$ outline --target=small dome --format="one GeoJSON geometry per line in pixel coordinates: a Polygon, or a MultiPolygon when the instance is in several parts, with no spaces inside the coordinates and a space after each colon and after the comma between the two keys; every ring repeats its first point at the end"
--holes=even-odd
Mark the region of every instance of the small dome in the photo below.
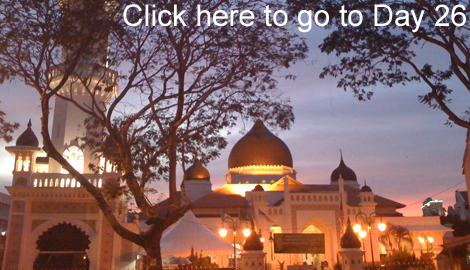
{"type": "Polygon", "coordinates": [[[264,188],[259,184],[258,183],[252,191],[264,191],[264,188]]]}
{"type": "Polygon", "coordinates": [[[348,217],[347,225],[345,233],[341,238],[340,244],[341,248],[361,248],[361,243],[357,236],[354,232],[351,226],[349,218],[348,217]]]}
{"type": "Polygon", "coordinates": [[[362,186],[361,191],[362,192],[372,192],[372,189],[368,186],[367,185],[365,181],[363,188],[362,186]]]}
{"type": "Polygon", "coordinates": [[[246,251],[262,251],[264,247],[263,243],[262,243],[260,238],[259,235],[252,231],[252,233],[246,239],[243,244],[243,250],[246,251]]]}
{"type": "Polygon", "coordinates": [[[183,179],[184,181],[189,180],[205,180],[210,181],[210,174],[208,170],[201,164],[198,158],[196,158],[192,166],[189,167],[186,171],[183,179]]]}
{"type": "Polygon", "coordinates": [[[34,133],[31,128],[32,124],[31,125],[31,120],[29,120],[28,127],[18,138],[16,142],[16,146],[24,146],[37,147],[39,146],[39,142],[38,139],[34,133]]]}
{"type": "Polygon", "coordinates": [[[231,151],[229,156],[228,167],[231,168],[241,167],[253,165],[269,165],[293,167],[293,160],[289,149],[283,141],[269,131],[259,118],[248,133],[237,142],[231,151]]]}
{"type": "Polygon", "coordinates": [[[331,182],[336,182],[339,180],[340,174],[343,178],[343,180],[348,181],[357,181],[357,178],[355,173],[353,170],[346,166],[341,155],[341,158],[339,166],[333,171],[330,178],[331,182]]]}

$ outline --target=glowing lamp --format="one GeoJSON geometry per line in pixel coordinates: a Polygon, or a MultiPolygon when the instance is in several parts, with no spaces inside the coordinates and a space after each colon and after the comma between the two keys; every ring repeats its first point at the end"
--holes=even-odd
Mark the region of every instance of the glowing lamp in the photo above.
{"type": "Polygon", "coordinates": [[[427,240],[431,243],[435,242],[434,241],[434,240],[431,236],[427,236],[427,240]]]}
{"type": "Polygon", "coordinates": [[[424,243],[425,239],[421,237],[418,237],[418,239],[420,243],[424,243]]]}
{"type": "Polygon", "coordinates": [[[359,224],[355,224],[353,227],[354,232],[358,233],[362,230],[362,226],[359,224]]]}
{"type": "Polygon", "coordinates": [[[243,231],[243,235],[246,237],[250,236],[251,232],[251,230],[247,228],[246,227],[243,231]]]}
{"type": "Polygon", "coordinates": [[[221,228],[219,231],[219,235],[222,237],[225,237],[227,234],[227,230],[225,228],[221,228]]]}
{"type": "Polygon", "coordinates": [[[367,233],[366,231],[360,231],[359,233],[359,237],[362,239],[366,237],[367,233]]]}
{"type": "Polygon", "coordinates": [[[264,244],[265,240],[262,236],[262,238],[260,238],[261,242],[263,242],[264,244]]]}
{"type": "Polygon", "coordinates": [[[378,224],[378,229],[383,232],[383,230],[384,232],[386,228],[386,224],[381,222],[378,224]]]}

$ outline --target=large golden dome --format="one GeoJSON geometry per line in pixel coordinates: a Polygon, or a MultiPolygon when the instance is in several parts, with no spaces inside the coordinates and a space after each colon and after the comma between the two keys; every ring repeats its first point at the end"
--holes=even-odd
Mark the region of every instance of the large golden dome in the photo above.
{"type": "Polygon", "coordinates": [[[239,167],[254,165],[272,165],[293,167],[293,160],[289,149],[285,143],[268,130],[260,119],[258,119],[250,131],[235,144],[230,154],[228,164],[229,169],[239,167]]]}

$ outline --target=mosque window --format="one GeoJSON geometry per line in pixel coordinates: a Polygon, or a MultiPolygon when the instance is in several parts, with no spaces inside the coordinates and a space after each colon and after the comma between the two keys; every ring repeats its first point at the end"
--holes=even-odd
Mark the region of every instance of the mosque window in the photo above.
{"type": "Polygon", "coordinates": [[[306,200],[304,195],[303,197],[302,195],[302,201],[305,201],[306,200]]]}
{"type": "Polygon", "coordinates": [[[319,196],[319,201],[322,201],[322,196],[319,196]]]}
{"type": "MultiPolygon", "coordinates": [[[[76,146],[71,146],[65,150],[63,154],[63,156],[69,163],[72,167],[80,173],[84,173],[84,156],[83,151],[76,146]]],[[[61,173],[68,173],[68,171],[63,168],[62,167],[61,173]]]]}
{"type": "Polygon", "coordinates": [[[30,158],[28,155],[23,162],[23,171],[28,172],[30,167],[30,158]]]}
{"type": "Polygon", "coordinates": [[[279,214],[282,215],[283,214],[283,210],[281,209],[279,209],[279,214]]]}
{"type": "Polygon", "coordinates": [[[333,196],[330,195],[330,196],[329,200],[332,201],[333,201],[333,196]]]}
{"type": "Polygon", "coordinates": [[[317,201],[317,198],[314,194],[313,199],[313,201],[317,201]]]}
{"type": "Polygon", "coordinates": [[[23,159],[21,155],[19,156],[18,156],[16,164],[16,171],[21,171],[22,169],[23,163],[23,159]]]}
{"type": "Polygon", "coordinates": [[[307,201],[311,201],[311,196],[307,196],[307,201]]]}
{"type": "Polygon", "coordinates": [[[274,215],[277,215],[277,209],[274,209],[273,212],[274,215]]]}
{"type": "Polygon", "coordinates": [[[324,199],[324,201],[328,201],[328,198],[325,194],[324,199]]]}
{"type": "Polygon", "coordinates": [[[296,199],[296,201],[300,201],[300,198],[297,194],[296,199]]]}
{"type": "Polygon", "coordinates": [[[272,210],[270,208],[268,211],[269,216],[270,215],[272,215],[272,210]]]}

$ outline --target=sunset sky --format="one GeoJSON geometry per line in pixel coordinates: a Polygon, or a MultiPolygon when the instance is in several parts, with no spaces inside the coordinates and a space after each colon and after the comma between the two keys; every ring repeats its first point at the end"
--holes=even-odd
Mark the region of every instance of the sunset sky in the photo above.
{"type": "MultiPolygon", "coordinates": [[[[376,194],[410,205],[400,211],[406,215],[421,215],[422,201],[428,197],[446,190],[432,199],[443,199],[445,207],[455,204],[454,193],[456,189],[466,190],[462,173],[462,162],[466,134],[464,128],[443,126],[446,120],[445,114],[438,110],[433,110],[418,102],[418,95],[427,93],[428,89],[425,85],[417,83],[392,88],[376,87],[374,96],[370,102],[360,102],[354,99],[352,94],[336,88],[335,78],[318,79],[323,65],[337,61],[336,57],[321,54],[317,47],[320,41],[319,37],[326,33],[317,29],[310,33],[301,35],[308,40],[310,48],[310,57],[286,71],[281,71],[281,74],[293,73],[298,78],[293,81],[279,80],[279,88],[291,99],[296,119],[291,130],[274,132],[289,146],[293,157],[294,167],[298,171],[297,180],[306,184],[328,184],[331,172],[338,166],[340,157],[339,150],[342,149],[346,165],[354,170],[362,186],[364,179],[376,194]]],[[[39,98],[36,92],[20,83],[0,84],[0,110],[6,111],[8,121],[18,121],[22,126],[15,134],[15,139],[25,130],[27,122],[31,117],[35,133],[39,138],[39,98]]],[[[242,134],[234,130],[228,138],[230,143],[219,159],[210,163],[208,167],[214,189],[224,184],[229,152],[242,134]]],[[[11,172],[13,168],[13,158],[4,150],[0,150],[1,173],[0,178],[1,191],[6,192],[3,186],[11,184],[11,172]]],[[[461,94],[456,94],[453,99],[459,113],[467,108],[470,100],[463,89],[461,94]]],[[[447,66],[446,57],[424,47],[420,52],[423,60],[428,55],[434,55],[433,63],[447,66]]],[[[167,184],[159,183],[155,186],[162,192],[167,193],[167,184]]],[[[460,87],[457,81],[451,85],[458,92],[460,87]]],[[[4,149],[7,144],[1,141],[0,148],[4,149]]]]}

